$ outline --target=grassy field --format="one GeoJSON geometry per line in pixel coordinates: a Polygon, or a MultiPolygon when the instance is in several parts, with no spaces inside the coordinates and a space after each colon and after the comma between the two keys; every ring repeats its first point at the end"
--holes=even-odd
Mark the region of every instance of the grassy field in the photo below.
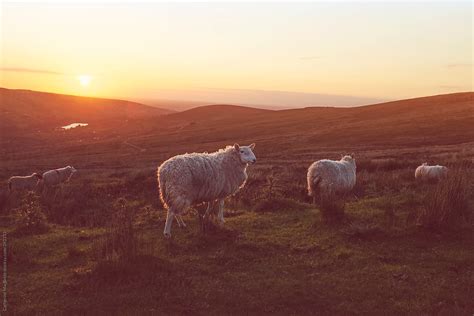
{"type": "MultiPolygon", "coordinates": [[[[254,128],[254,133],[237,129],[238,123],[232,125],[225,108],[222,114],[215,108],[217,120],[195,113],[174,114],[166,120],[129,121],[120,127],[89,127],[68,132],[54,131],[14,136],[15,141],[3,138],[1,178],[5,179],[14,174],[27,174],[72,164],[80,171],[70,181],[47,195],[15,194],[8,196],[4,189],[0,193],[0,227],[7,233],[8,311],[14,314],[57,313],[88,314],[372,314],[472,314],[474,310],[474,239],[472,215],[474,204],[474,143],[468,139],[471,132],[462,123],[446,129],[437,142],[435,136],[419,136],[413,127],[404,133],[391,132],[375,119],[365,130],[344,113],[340,118],[332,117],[342,130],[331,129],[329,125],[318,125],[324,131],[301,132],[310,127],[300,114],[293,121],[280,113],[268,115],[240,109],[239,121],[252,115],[261,117],[243,125],[254,128]],[[245,143],[256,142],[257,164],[249,167],[248,183],[239,193],[226,201],[226,223],[224,227],[212,225],[202,232],[194,209],[183,218],[189,227],[181,229],[174,225],[172,241],[162,238],[165,212],[158,198],[156,167],[167,158],[177,153],[218,149],[235,141],[245,143]],[[346,152],[355,152],[357,164],[357,185],[344,202],[334,206],[345,211],[341,219],[322,216],[320,207],[312,205],[306,191],[306,169],[312,161],[322,158],[337,159],[346,152]],[[450,166],[453,176],[444,183],[415,183],[414,170],[423,161],[450,166]],[[426,220],[426,210],[442,206],[428,203],[434,196],[455,206],[441,222],[426,220]],[[357,129],[354,137],[340,141],[340,135],[357,129]]],[[[399,119],[395,125],[410,122],[399,119]]]]}

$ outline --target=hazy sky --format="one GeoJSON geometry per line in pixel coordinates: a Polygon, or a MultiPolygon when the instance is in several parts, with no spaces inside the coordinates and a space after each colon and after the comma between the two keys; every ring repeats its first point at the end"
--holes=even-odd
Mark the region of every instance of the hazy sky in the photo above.
{"type": "MultiPolygon", "coordinates": [[[[471,1],[421,2],[335,2],[276,3],[129,3],[115,4],[5,3],[1,4],[1,60],[0,85],[9,88],[23,88],[62,93],[135,99],[204,99],[226,103],[226,92],[244,91],[267,91],[259,97],[259,103],[265,102],[264,95],[271,96],[271,91],[303,92],[306,99],[310,93],[384,99],[394,99],[473,90],[473,10],[471,1]]],[[[258,102],[249,95],[248,104],[258,102]]],[[[299,103],[295,93],[294,98],[287,102],[299,103]]]]}

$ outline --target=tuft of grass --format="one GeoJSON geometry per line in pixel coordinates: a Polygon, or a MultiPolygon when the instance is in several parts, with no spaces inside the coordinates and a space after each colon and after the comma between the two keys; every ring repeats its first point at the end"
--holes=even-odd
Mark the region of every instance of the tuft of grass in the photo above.
{"type": "Polygon", "coordinates": [[[258,212],[275,212],[283,210],[285,211],[290,210],[297,210],[306,208],[306,205],[300,202],[296,201],[292,199],[281,197],[271,197],[273,198],[265,199],[261,200],[254,205],[253,211],[258,212]]]}
{"type": "Polygon", "coordinates": [[[423,227],[430,229],[443,229],[452,228],[461,224],[469,221],[471,212],[469,201],[469,196],[471,193],[470,184],[468,180],[467,173],[463,168],[458,168],[451,171],[447,178],[437,183],[436,185],[427,187],[427,192],[420,212],[418,216],[418,224],[423,227]]]}
{"type": "Polygon", "coordinates": [[[115,214],[114,214],[110,224],[106,228],[106,232],[98,244],[95,245],[97,255],[99,260],[122,261],[129,261],[136,257],[138,253],[138,237],[134,227],[135,214],[133,210],[133,205],[125,199],[121,198],[114,203],[115,214]]]}
{"type": "Polygon", "coordinates": [[[344,218],[345,204],[344,198],[331,193],[327,194],[321,194],[320,203],[320,212],[323,220],[328,223],[339,222],[344,218]]]}
{"type": "Polygon", "coordinates": [[[342,231],[349,239],[354,240],[366,240],[368,241],[376,239],[384,235],[384,232],[377,224],[358,222],[354,222],[349,225],[350,226],[342,231]]]}

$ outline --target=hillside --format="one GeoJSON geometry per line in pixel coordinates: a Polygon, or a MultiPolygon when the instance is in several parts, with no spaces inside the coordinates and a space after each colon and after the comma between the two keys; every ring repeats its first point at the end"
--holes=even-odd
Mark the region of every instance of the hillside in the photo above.
{"type": "Polygon", "coordinates": [[[171,115],[175,121],[188,122],[192,120],[193,124],[180,131],[179,137],[190,138],[197,136],[201,139],[225,140],[232,139],[249,139],[268,141],[278,140],[278,144],[289,143],[291,147],[321,145],[325,146],[381,145],[449,144],[467,142],[474,140],[474,130],[472,126],[474,119],[474,93],[468,92],[411,99],[352,108],[317,107],[277,111],[273,111],[225,105],[201,107],[171,115]]]}
{"type": "Polygon", "coordinates": [[[50,115],[48,111],[41,112],[31,104],[39,104],[39,107],[67,108],[67,102],[51,105],[37,101],[25,102],[19,107],[6,107],[2,98],[2,109],[15,111],[13,118],[2,115],[2,137],[0,141],[2,154],[17,154],[31,150],[62,150],[66,148],[75,155],[87,154],[87,161],[101,160],[95,153],[114,153],[117,163],[121,164],[120,155],[127,157],[139,148],[147,151],[134,158],[151,163],[174,154],[193,151],[210,151],[235,142],[244,143],[257,142],[260,154],[271,157],[284,152],[289,156],[302,157],[314,157],[314,153],[325,151],[345,152],[366,149],[454,145],[474,142],[474,111],[473,92],[419,98],[352,108],[317,107],[275,111],[228,105],[217,105],[205,106],[167,115],[158,115],[163,112],[139,104],[106,100],[98,106],[87,98],[83,111],[78,110],[78,100],[67,116],[63,114],[50,115]],[[57,126],[83,120],[87,119],[88,127],[66,132],[58,131],[57,126]],[[21,118],[29,129],[11,128],[5,123],[10,119],[16,125],[21,118]],[[122,107],[122,111],[106,111],[107,106],[122,107]],[[34,115],[29,113],[28,108],[33,108],[34,115]],[[39,131],[35,126],[47,127],[39,131]]]}
{"type": "Polygon", "coordinates": [[[161,115],[172,113],[172,111],[148,106],[138,103],[121,100],[85,97],[39,92],[27,90],[15,90],[0,88],[0,101],[1,125],[3,130],[17,129],[42,128],[47,127],[52,128],[76,122],[103,122],[122,121],[130,119],[141,119],[147,117],[157,117],[161,115]]]}

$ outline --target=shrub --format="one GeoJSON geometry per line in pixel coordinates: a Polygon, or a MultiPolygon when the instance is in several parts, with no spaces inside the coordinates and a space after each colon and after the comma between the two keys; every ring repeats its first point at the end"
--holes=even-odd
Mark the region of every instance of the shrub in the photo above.
{"type": "Polygon", "coordinates": [[[462,168],[451,170],[447,178],[439,182],[433,186],[427,186],[427,192],[420,212],[418,218],[418,224],[426,228],[439,229],[455,226],[468,221],[471,213],[469,202],[469,195],[471,191],[470,185],[466,171],[462,168]]]}
{"type": "Polygon", "coordinates": [[[23,235],[40,234],[49,231],[49,227],[47,223],[46,217],[41,208],[38,197],[32,192],[28,192],[22,200],[21,206],[15,209],[15,229],[14,233],[19,235],[23,235]]]}

